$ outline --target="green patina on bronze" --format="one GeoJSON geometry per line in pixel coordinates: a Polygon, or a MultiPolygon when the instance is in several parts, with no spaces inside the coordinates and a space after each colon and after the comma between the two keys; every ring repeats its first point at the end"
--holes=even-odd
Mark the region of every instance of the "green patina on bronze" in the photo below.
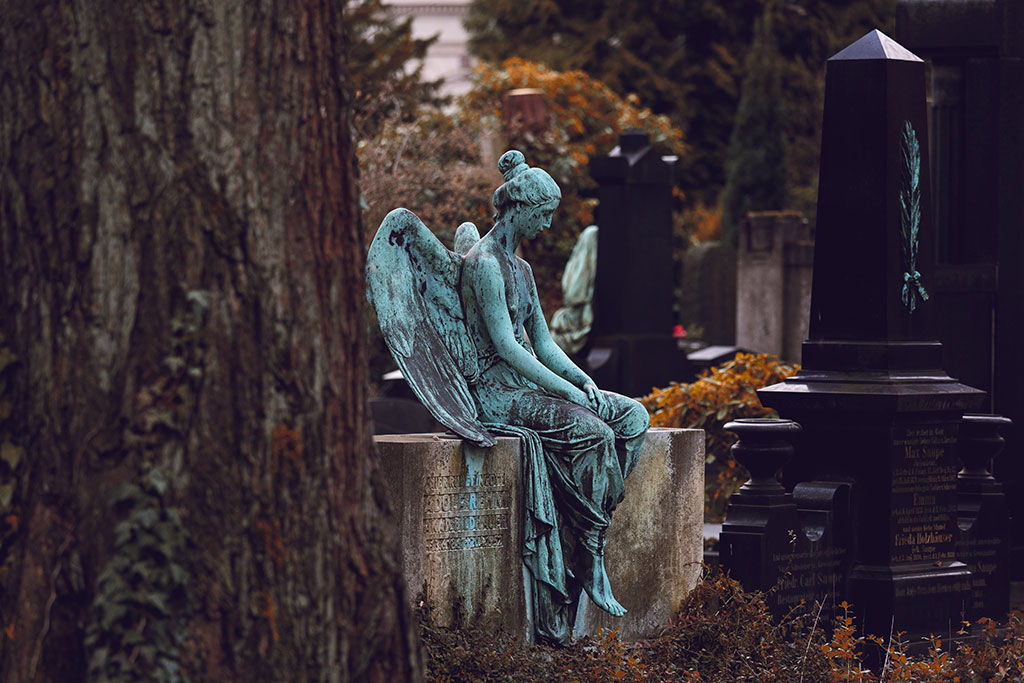
{"type": "Polygon", "coordinates": [[[495,224],[482,238],[470,222],[456,230],[455,253],[446,249],[411,211],[397,208],[385,217],[371,245],[368,258],[368,297],[376,309],[387,344],[412,389],[436,418],[454,432],[482,447],[495,445],[494,434],[519,436],[523,444],[525,504],[523,559],[533,578],[535,633],[539,639],[563,644],[569,642],[581,589],[602,609],[619,617],[627,611],[614,599],[604,567],[603,551],[611,514],[624,495],[624,479],[636,464],[649,424],[648,412],[636,401],[601,389],[553,341],[542,313],[531,267],[514,253],[521,239],[534,237],[547,228],[562,196],[557,184],[543,169],[528,167],[521,152],[510,150],[497,163],[506,181],[494,192],[495,224]]]}
{"type": "Polygon", "coordinates": [[[927,301],[929,296],[921,281],[921,275],[916,268],[918,249],[918,234],[920,222],[920,166],[921,162],[919,145],[916,134],[910,122],[905,120],[901,142],[901,171],[900,212],[901,243],[904,265],[904,282],[901,295],[903,303],[910,315],[915,311],[918,296],[923,301],[927,301]]]}

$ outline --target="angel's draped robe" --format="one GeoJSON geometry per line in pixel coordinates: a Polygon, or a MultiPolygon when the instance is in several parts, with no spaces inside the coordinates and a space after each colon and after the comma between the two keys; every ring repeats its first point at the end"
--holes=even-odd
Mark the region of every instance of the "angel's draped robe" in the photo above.
{"type": "MultiPolygon", "coordinates": [[[[648,411],[634,399],[605,391],[606,409],[602,415],[543,390],[524,377],[498,355],[486,331],[472,315],[467,315],[468,327],[476,345],[480,374],[469,385],[482,421],[490,431],[519,436],[523,442],[525,506],[523,559],[532,574],[536,636],[560,644],[569,643],[575,615],[570,613],[580,594],[581,586],[573,572],[574,559],[581,551],[603,556],[607,531],[613,511],[624,496],[624,478],[633,470],[642,447],[649,424],[648,411]]],[[[521,331],[531,306],[521,302],[508,308],[519,343],[533,354],[521,331]]]]}

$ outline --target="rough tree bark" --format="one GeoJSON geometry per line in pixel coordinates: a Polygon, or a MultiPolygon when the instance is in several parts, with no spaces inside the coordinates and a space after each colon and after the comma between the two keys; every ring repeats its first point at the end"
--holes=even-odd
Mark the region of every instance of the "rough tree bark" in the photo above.
{"type": "Polygon", "coordinates": [[[0,18],[0,449],[0,681],[153,680],[281,681],[414,680],[423,677],[419,646],[409,617],[385,500],[373,469],[366,407],[362,323],[364,251],[354,204],[354,176],[347,107],[341,0],[6,0],[0,18]]]}

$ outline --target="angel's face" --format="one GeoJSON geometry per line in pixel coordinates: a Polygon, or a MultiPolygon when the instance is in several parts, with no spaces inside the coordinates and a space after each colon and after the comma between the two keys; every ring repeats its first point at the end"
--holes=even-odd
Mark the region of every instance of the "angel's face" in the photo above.
{"type": "Polygon", "coordinates": [[[524,237],[531,239],[550,227],[553,215],[558,205],[558,200],[552,200],[542,204],[521,206],[518,212],[517,218],[520,225],[520,234],[524,237]]]}

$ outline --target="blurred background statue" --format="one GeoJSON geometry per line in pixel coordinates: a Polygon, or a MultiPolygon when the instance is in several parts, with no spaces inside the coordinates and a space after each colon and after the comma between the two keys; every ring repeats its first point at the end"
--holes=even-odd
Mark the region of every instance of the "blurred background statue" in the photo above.
{"type": "Polygon", "coordinates": [[[581,233],[573,249],[562,276],[563,304],[552,316],[550,325],[552,338],[566,354],[577,354],[585,345],[593,323],[593,300],[597,263],[598,229],[597,225],[591,225],[581,233]]]}

